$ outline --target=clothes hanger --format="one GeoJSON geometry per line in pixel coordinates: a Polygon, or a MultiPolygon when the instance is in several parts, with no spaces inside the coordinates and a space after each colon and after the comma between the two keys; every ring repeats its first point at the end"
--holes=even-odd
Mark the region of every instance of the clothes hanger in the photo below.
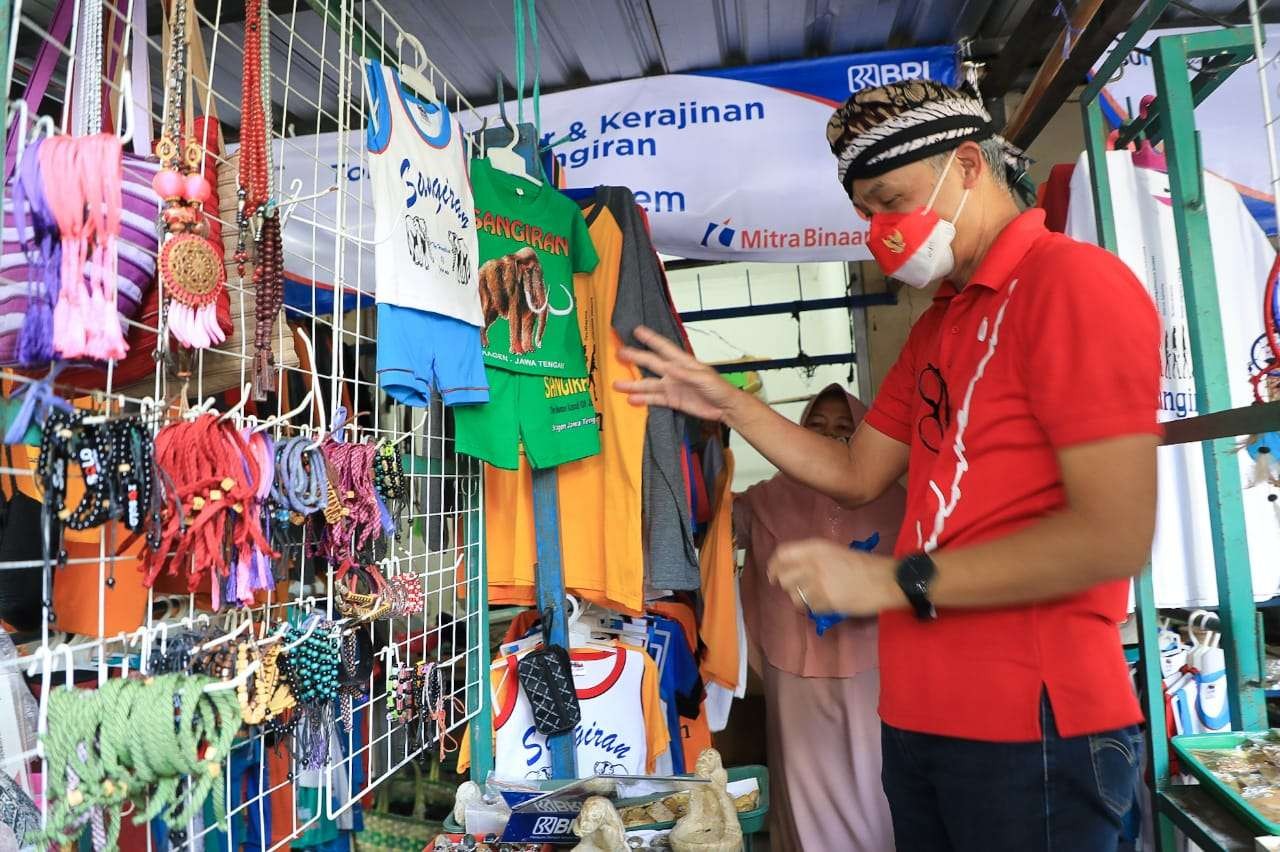
{"type": "Polygon", "coordinates": [[[403,42],[408,42],[415,52],[417,60],[416,64],[412,66],[404,64],[402,56],[399,60],[398,74],[400,83],[412,89],[417,96],[425,102],[423,106],[428,108],[429,112],[441,110],[434,83],[434,69],[428,61],[424,46],[416,36],[401,30],[396,37],[396,50],[400,57],[403,42]],[[425,71],[431,73],[431,79],[427,78],[425,71]]]}
{"type": "Polygon", "coordinates": [[[622,631],[617,631],[600,623],[598,616],[584,617],[585,609],[573,595],[565,595],[571,609],[567,624],[567,630],[570,648],[579,647],[592,647],[613,650],[617,647],[612,642],[599,640],[594,637],[593,633],[606,633],[620,636],[622,631]]]}
{"type": "MultiPolygon", "coordinates": [[[[528,171],[524,158],[515,151],[520,136],[518,127],[510,120],[505,111],[505,101],[502,96],[502,79],[500,74],[498,78],[499,102],[499,117],[502,123],[511,133],[511,140],[507,145],[494,147],[486,144],[485,157],[494,168],[529,181],[540,186],[542,182],[528,171]]],[[[516,194],[523,194],[522,190],[517,187],[516,194]]]]}
{"type": "MultiPolygon", "coordinates": [[[[524,158],[515,151],[516,146],[519,141],[519,131],[517,127],[504,119],[506,127],[511,131],[512,137],[510,143],[505,146],[489,148],[486,159],[495,168],[506,173],[522,178],[536,185],[541,185],[541,180],[528,172],[524,158]]],[[[516,187],[517,194],[523,194],[523,189],[516,187]]]]}

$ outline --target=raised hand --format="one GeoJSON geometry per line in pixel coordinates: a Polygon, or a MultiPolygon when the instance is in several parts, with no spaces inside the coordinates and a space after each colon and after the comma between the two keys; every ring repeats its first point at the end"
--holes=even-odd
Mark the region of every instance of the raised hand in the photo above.
{"type": "Polygon", "coordinates": [[[806,606],[816,613],[837,613],[850,616],[874,616],[885,610],[905,606],[906,599],[894,580],[894,561],[888,557],[851,550],[825,539],[810,539],[785,543],[778,547],[768,566],[768,574],[788,595],[797,608],[803,610],[806,606]]]}
{"type": "Polygon", "coordinates": [[[627,393],[631,404],[667,407],[707,421],[722,421],[741,394],[711,367],[699,361],[679,346],[642,325],[636,329],[635,336],[646,348],[625,347],[619,356],[654,375],[636,381],[615,383],[615,390],[627,393]]]}

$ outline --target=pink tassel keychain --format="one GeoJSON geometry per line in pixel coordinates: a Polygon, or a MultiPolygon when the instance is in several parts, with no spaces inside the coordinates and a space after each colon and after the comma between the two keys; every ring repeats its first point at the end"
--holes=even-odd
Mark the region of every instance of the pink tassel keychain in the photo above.
{"type": "Polygon", "coordinates": [[[93,165],[81,173],[94,243],[91,258],[92,265],[88,282],[84,319],[86,330],[85,352],[88,357],[98,360],[122,359],[127,351],[116,308],[117,261],[122,209],[123,152],[120,140],[112,134],[103,133],[77,140],[81,161],[93,165]]]}
{"type": "Polygon", "coordinates": [[[86,239],[85,202],[80,181],[75,166],[75,141],[72,137],[49,138],[41,147],[40,164],[50,208],[57,226],[61,242],[61,260],[59,297],[53,311],[53,343],[58,355],[63,358],[75,358],[84,356],[85,341],[82,302],[86,239]]]}

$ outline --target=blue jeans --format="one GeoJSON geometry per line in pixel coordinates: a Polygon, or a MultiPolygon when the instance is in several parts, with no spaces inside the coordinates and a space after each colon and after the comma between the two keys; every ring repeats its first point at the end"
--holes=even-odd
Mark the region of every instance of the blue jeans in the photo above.
{"type": "Polygon", "coordinates": [[[1046,695],[1041,706],[1043,741],[1027,743],[993,743],[914,733],[883,725],[883,785],[891,807],[897,852],[1115,852],[1122,832],[1122,822],[1134,800],[1145,748],[1143,736],[1137,726],[1085,736],[1060,737],[1046,695]]]}

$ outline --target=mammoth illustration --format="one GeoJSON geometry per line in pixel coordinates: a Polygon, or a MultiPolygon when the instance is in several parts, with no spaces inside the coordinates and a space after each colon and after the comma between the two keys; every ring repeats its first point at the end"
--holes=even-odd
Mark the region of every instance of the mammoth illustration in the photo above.
{"type": "Polygon", "coordinates": [[[574,305],[572,292],[564,284],[560,285],[569,299],[568,307],[563,309],[552,308],[542,269],[536,253],[532,248],[524,247],[513,253],[486,262],[479,268],[479,293],[483,316],[482,344],[488,345],[488,329],[499,317],[505,317],[509,323],[510,354],[523,355],[537,350],[541,345],[547,322],[547,315],[566,316],[572,313],[574,305]]]}

